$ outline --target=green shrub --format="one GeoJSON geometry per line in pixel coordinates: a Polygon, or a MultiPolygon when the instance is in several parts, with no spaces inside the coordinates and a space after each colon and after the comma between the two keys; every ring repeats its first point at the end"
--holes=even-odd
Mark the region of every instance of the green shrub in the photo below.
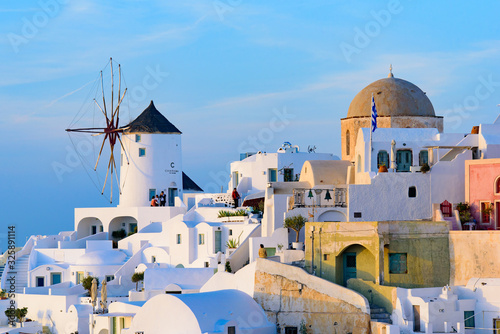
{"type": "Polygon", "coordinates": [[[242,209],[239,209],[233,212],[225,210],[220,210],[218,214],[218,218],[228,217],[239,216],[247,216],[248,214],[246,210],[242,209]]]}
{"type": "Polygon", "coordinates": [[[295,231],[296,233],[296,242],[299,242],[299,236],[300,230],[304,227],[306,222],[307,222],[307,219],[301,215],[296,216],[288,217],[287,217],[284,222],[284,226],[285,228],[289,228],[295,231]]]}
{"type": "Polygon", "coordinates": [[[125,238],[126,234],[126,231],[124,229],[120,229],[122,230],[114,231],[112,233],[112,237],[115,239],[121,240],[121,239],[125,238]]]}
{"type": "Polygon", "coordinates": [[[138,273],[134,273],[131,278],[132,282],[135,282],[136,284],[136,292],[138,288],[138,282],[143,281],[144,279],[144,272],[136,272],[138,273]]]}
{"type": "Polygon", "coordinates": [[[89,296],[91,295],[91,291],[92,283],[93,279],[95,278],[97,282],[97,287],[99,287],[99,280],[97,277],[91,276],[86,276],[81,282],[82,285],[85,290],[87,290],[87,292],[89,296]]]}

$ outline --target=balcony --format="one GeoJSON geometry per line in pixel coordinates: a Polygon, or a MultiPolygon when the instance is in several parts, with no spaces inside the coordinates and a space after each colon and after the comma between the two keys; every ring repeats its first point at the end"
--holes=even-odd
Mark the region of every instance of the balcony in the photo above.
{"type": "Polygon", "coordinates": [[[347,207],[347,187],[338,187],[331,189],[302,189],[298,188],[293,190],[293,202],[291,206],[290,204],[291,209],[295,208],[314,207],[347,207]]]}

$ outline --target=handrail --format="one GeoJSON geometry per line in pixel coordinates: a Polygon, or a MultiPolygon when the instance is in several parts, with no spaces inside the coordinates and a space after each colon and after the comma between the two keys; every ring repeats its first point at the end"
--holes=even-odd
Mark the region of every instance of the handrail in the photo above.
{"type": "MultiPolygon", "coordinates": [[[[37,236],[32,235],[21,250],[15,253],[15,257],[16,261],[23,256],[26,255],[30,254],[35,244],[35,241],[39,239],[38,238],[37,236]]],[[[7,261],[0,282],[0,288],[6,291],[5,287],[8,273],[11,271],[7,261]]]]}
{"type": "Polygon", "coordinates": [[[235,272],[240,269],[244,266],[246,261],[249,260],[249,250],[250,238],[261,235],[261,226],[259,223],[248,235],[236,250],[230,255],[226,259],[226,261],[229,261],[232,271],[235,272]]]}
{"type": "MultiPolygon", "coordinates": [[[[143,251],[151,245],[147,241],[136,253],[131,256],[129,260],[125,263],[114,273],[115,279],[109,282],[108,285],[123,285],[126,283],[122,281],[121,277],[128,275],[132,276],[135,269],[141,262],[142,256],[143,251]]],[[[132,281],[129,282],[133,285],[132,281]]]]}

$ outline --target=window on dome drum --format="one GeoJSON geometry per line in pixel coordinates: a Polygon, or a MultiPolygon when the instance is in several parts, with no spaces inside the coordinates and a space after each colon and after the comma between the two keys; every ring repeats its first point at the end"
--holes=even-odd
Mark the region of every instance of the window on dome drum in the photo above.
{"type": "Polygon", "coordinates": [[[495,194],[500,194],[500,176],[498,176],[495,182],[495,194]]]}
{"type": "Polygon", "coordinates": [[[298,334],[298,328],[296,327],[285,327],[285,334],[298,334]]]}
{"type": "Polygon", "coordinates": [[[45,285],[45,277],[41,276],[37,276],[36,279],[36,287],[44,287],[45,285]]]}
{"type": "Polygon", "coordinates": [[[176,237],[176,242],[177,244],[181,244],[181,234],[177,234],[176,237]]]}
{"type": "Polygon", "coordinates": [[[475,316],[474,311],[464,311],[464,323],[465,329],[475,328],[475,316]]]}
{"type": "Polygon", "coordinates": [[[428,151],[426,150],[421,150],[419,153],[419,166],[423,166],[424,164],[428,164],[428,151]]]}
{"type": "Polygon", "coordinates": [[[228,326],[227,331],[228,329],[227,334],[236,334],[236,327],[234,326],[228,326]]]}
{"type": "Polygon", "coordinates": [[[135,142],[141,142],[141,135],[140,134],[136,134],[135,137],[135,142]]]}
{"type": "Polygon", "coordinates": [[[490,222],[491,207],[491,203],[489,202],[480,202],[481,219],[481,223],[484,224],[489,224],[490,222]]]}
{"type": "Polygon", "coordinates": [[[415,186],[411,186],[410,188],[409,186],[408,193],[408,197],[413,198],[415,198],[417,194],[417,191],[415,186]]]}
{"type": "Polygon", "coordinates": [[[204,245],[205,243],[205,235],[203,234],[199,234],[198,237],[199,245],[204,245]]]}
{"type": "Polygon", "coordinates": [[[139,148],[139,157],[143,157],[146,156],[146,148],[139,148]]]}
{"type": "Polygon", "coordinates": [[[379,166],[384,166],[388,167],[389,165],[389,157],[387,151],[383,150],[381,151],[379,151],[377,157],[377,168],[381,167],[379,166]]]}
{"type": "Polygon", "coordinates": [[[272,168],[268,169],[268,182],[277,182],[277,169],[275,168],[272,168]]]}
{"type": "Polygon", "coordinates": [[[346,155],[350,155],[350,131],[348,130],[346,131],[345,144],[345,149],[346,155]]]}
{"type": "Polygon", "coordinates": [[[392,274],[406,274],[408,273],[407,266],[407,253],[390,253],[389,256],[389,273],[392,274]]]}

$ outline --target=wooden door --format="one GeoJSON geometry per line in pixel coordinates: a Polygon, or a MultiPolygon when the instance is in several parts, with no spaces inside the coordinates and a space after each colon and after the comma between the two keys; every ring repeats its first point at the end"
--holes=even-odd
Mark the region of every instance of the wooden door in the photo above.
{"type": "Polygon", "coordinates": [[[397,171],[400,172],[409,172],[412,164],[412,151],[410,150],[398,150],[396,155],[397,171]]]}
{"type": "Polygon", "coordinates": [[[221,231],[215,231],[215,246],[214,253],[221,251],[221,231]]]}
{"type": "Polygon", "coordinates": [[[419,332],[421,331],[420,324],[420,306],[418,305],[413,305],[414,323],[414,332],[419,332]]]}

